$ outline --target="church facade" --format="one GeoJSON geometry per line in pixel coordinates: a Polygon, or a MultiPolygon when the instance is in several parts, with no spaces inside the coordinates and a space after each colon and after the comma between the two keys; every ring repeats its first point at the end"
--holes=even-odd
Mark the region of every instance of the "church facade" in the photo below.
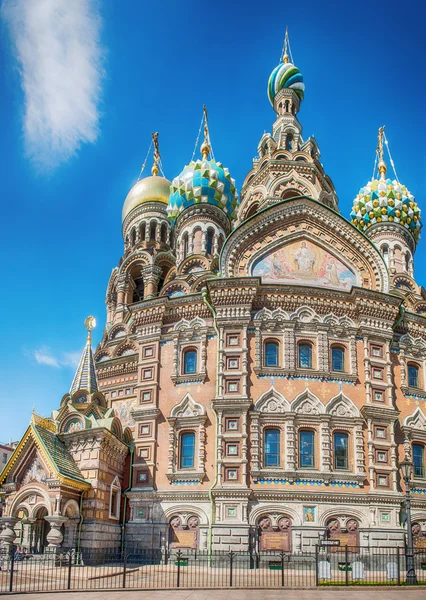
{"type": "Polygon", "coordinates": [[[94,321],[88,320],[89,337],[71,389],[49,420],[33,415],[30,427],[0,477],[5,503],[3,541],[18,540],[32,549],[53,545],[100,547],[127,545],[151,548],[185,548],[213,550],[309,550],[326,537],[354,546],[392,546],[404,544],[401,510],[403,495],[398,463],[407,456],[414,464],[412,526],[417,546],[426,545],[426,293],[414,278],[414,257],[421,226],[419,207],[405,186],[387,176],[383,128],[379,133],[377,175],[357,193],[349,221],[340,212],[334,185],[321,164],[319,146],[314,138],[304,139],[298,116],[304,93],[303,77],[286,52],[268,81],[268,94],[275,116],[271,133],[264,133],[239,195],[228,169],[213,158],[206,112],[200,159],[191,162],[172,182],[159,175],[158,139],[155,135],[153,175],[138,181],[125,200],[122,217],[123,255],[112,272],[106,292],[107,318],[102,340],[93,355],[89,336],[94,321]]]}

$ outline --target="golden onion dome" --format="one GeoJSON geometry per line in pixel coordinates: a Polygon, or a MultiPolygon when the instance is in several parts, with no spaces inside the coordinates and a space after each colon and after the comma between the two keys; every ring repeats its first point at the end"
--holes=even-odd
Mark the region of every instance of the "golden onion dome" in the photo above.
{"type": "Polygon", "coordinates": [[[138,181],[132,188],[128,194],[123,205],[122,216],[123,221],[134,208],[144,203],[151,202],[160,202],[167,205],[169,201],[171,182],[165,178],[157,175],[153,175],[138,181]]]}

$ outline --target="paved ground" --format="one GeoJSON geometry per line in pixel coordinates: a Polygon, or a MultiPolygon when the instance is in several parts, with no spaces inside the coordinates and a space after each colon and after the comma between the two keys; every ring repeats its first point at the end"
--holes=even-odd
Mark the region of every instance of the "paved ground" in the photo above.
{"type": "Polygon", "coordinates": [[[126,591],[104,592],[99,591],[77,592],[57,592],[26,594],[0,595],[0,599],[27,600],[158,600],[339,600],[343,597],[347,600],[400,600],[402,595],[407,595],[409,600],[426,600],[426,589],[424,585],[417,588],[378,588],[362,589],[346,588],[298,590],[285,589],[281,590],[217,590],[175,590],[153,591],[126,591]]]}

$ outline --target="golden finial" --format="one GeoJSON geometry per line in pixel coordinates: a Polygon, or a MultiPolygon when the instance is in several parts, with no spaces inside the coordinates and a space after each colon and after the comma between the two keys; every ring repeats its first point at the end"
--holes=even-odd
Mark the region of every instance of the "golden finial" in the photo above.
{"type": "Polygon", "coordinates": [[[152,139],[154,146],[154,160],[153,165],[151,171],[153,176],[157,176],[159,171],[158,164],[160,160],[159,146],[158,139],[158,132],[154,132],[156,133],[152,133],[152,139]]]}
{"type": "Polygon", "coordinates": [[[282,60],[284,63],[288,63],[289,61],[288,49],[289,41],[288,31],[288,27],[287,25],[286,30],[284,42],[283,55],[282,60]]]}
{"type": "Polygon", "coordinates": [[[383,141],[385,126],[379,127],[378,138],[378,145],[376,151],[379,158],[378,169],[381,179],[385,179],[387,168],[386,164],[384,161],[384,156],[383,141]]]}
{"type": "Polygon", "coordinates": [[[89,316],[85,319],[84,324],[85,328],[86,327],[88,333],[87,336],[87,345],[91,345],[91,334],[92,330],[96,327],[96,320],[93,316],[89,316]]]}
{"type": "Polygon", "coordinates": [[[209,141],[208,118],[207,109],[205,105],[203,106],[204,118],[204,140],[201,146],[201,152],[203,160],[207,160],[210,153],[211,149],[209,141]]]}

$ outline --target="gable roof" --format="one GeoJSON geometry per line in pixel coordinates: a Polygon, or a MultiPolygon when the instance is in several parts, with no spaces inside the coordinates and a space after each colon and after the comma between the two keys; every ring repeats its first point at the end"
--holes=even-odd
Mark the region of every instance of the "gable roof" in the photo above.
{"type": "Polygon", "coordinates": [[[18,461],[24,448],[29,440],[32,440],[41,454],[45,459],[51,470],[63,485],[64,484],[81,489],[86,489],[91,487],[90,483],[85,480],[73,458],[63,441],[59,439],[55,432],[55,424],[50,419],[46,419],[33,414],[32,420],[27,430],[16,448],[9,461],[0,475],[0,486],[4,483],[7,476],[18,461]]]}

